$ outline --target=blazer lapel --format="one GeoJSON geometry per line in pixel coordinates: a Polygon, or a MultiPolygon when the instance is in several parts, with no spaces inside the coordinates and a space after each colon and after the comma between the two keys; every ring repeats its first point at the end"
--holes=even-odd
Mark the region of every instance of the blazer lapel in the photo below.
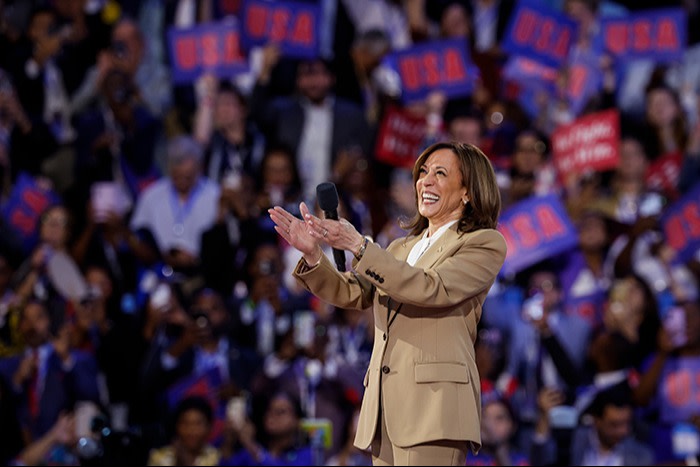
{"type": "Polygon", "coordinates": [[[403,261],[407,260],[410,252],[415,245],[420,239],[422,235],[417,235],[410,237],[404,238],[396,247],[393,252],[396,258],[403,261]]]}
{"type": "Polygon", "coordinates": [[[457,231],[458,222],[445,231],[435,244],[431,245],[428,249],[417,261],[415,265],[416,267],[420,267],[424,269],[428,269],[433,267],[437,261],[441,258],[446,246],[455,241],[461,236],[457,231]]]}

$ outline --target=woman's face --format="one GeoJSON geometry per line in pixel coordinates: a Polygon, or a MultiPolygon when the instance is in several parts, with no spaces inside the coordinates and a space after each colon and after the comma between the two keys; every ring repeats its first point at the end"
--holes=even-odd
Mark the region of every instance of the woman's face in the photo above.
{"type": "Polygon", "coordinates": [[[293,163],[289,156],[282,152],[276,152],[269,155],[265,162],[263,173],[265,184],[270,186],[285,187],[285,188],[291,186],[294,178],[293,163]]]}
{"type": "Polygon", "coordinates": [[[298,427],[299,422],[292,402],[285,397],[275,397],[270,403],[264,417],[264,422],[265,428],[269,435],[274,436],[282,436],[293,433],[298,427]]]}
{"type": "Polygon", "coordinates": [[[464,184],[457,156],[450,149],[442,148],[429,155],[419,170],[419,174],[416,186],[419,214],[428,219],[431,225],[438,227],[452,220],[460,218],[464,205],[463,200],[467,199],[467,191],[464,184]]]}
{"type": "Polygon", "coordinates": [[[245,118],[245,112],[238,99],[232,92],[220,92],[216,100],[215,109],[215,125],[220,128],[228,126],[235,123],[242,122],[245,118]]]}
{"type": "Polygon", "coordinates": [[[43,216],[40,231],[41,240],[55,248],[61,249],[65,246],[68,239],[68,212],[62,207],[53,207],[43,216]]]}
{"type": "Polygon", "coordinates": [[[647,117],[650,123],[659,127],[671,125],[679,114],[679,109],[673,96],[667,89],[656,89],[649,92],[647,99],[647,117]]]}
{"type": "Polygon", "coordinates": [[[533,174],[543,162],[544,150],[544,144],[534,135],[525,133],[519,136],[516,141],[516,148],[513,157],[513,165],[517,172],[523,174],[533,174]]]}
{"type": "Polygon", "coordinates": [[[488,404],[483,408],[482,417],[482,442],[489,445],[496,446],[504,444],[509,440],[513,433],[514,425],[510,414],[504,404],[499,401],[495,401],[488,404]]]}
{"type": "Polygon", "coordinates": [[[649,164],[645,153],[644,148],[640,142],[634,139],[626,138],[621,141],[620,148],[620,160],[617,169],[617,173],[626,180],[643,180],[649,164]]]}
{"type": "Polygon", "coordinates": [[[207,442],[211,427],[205,415],[198,410],[191,409],[184,412],[179,419],[177,423],[177,436],[187,450],[194,452],[201,450],[207,442]]]}
{"type": "Polygon", "coordinates": [[[468,38],[471,34],[471,29],[468,14],[464,6],[455,3],[446,8],[441,19],[441,31],[444,38],[468,38]]]}

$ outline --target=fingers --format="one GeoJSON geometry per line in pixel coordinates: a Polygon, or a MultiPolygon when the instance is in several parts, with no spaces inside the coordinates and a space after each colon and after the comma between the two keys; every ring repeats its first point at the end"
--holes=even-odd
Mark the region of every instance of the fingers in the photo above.
{"type": "Polygon", "coordinates": [[[268,210],[271,220],[276,224],[275,229],[279,234],[286,238],[287,238],[294,224],[301,221],[287,211],[280,207],[275,207],[268,210]]]}

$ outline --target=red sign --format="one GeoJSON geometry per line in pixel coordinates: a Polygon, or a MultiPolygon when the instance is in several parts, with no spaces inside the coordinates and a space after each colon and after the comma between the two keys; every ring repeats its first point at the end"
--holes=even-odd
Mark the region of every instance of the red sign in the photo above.
{"type": "Polygon", "coordinates": [[[587,169],[602,171],[617,167],[619,160],[620,129],[619,114],[615,109],[584,116],[571,124],[558,127],[552,135],[552,142],[554,162],[560,177],[564,177],[571,172],[577,173],[587,169]]]}
{"type": "Polygon", "coordinates": [[[425,118],[416,116],[406,111],[396,107],[390,107],[385,114],[380,128],[375,151],[378,160],[393,166],[412,168],[422,148],[426,132],[426,123],[425,118]]]}
{"type": "Polygon", "coordinates": [[[676,187],[679,179],[682,161],[682,156],[680,152],[676,151],[664,155],[655,160],[649,167],[646,174],[646,184],[649,189],[662,192],[674,198],[678,195],[676,187]]]}

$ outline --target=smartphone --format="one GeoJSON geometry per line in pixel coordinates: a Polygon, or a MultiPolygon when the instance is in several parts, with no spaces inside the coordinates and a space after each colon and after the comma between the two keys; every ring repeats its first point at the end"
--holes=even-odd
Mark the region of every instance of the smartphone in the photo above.
{"type": "Polygon", "coordinates": [[[663,325],[675,348],[687,345],[686,322],[686,316],[685,311],[682,307],[676,306],[672,306],[668,311],[663,321],[663,325]]]}
{"type": "Polygon", "coordinates": [[[243,393],[240,395],[229,399],[226,406],[226,416],[229,422],[236,428],[242,428],[247,417],[248,405],[248,398],[247,393],[243,393]]]}
{"type": "Polygon", "coordinates": [[[166,311],[170,303],[171,293],[170,287],[165,283],[159,283],[156,287],[152,293],[150,297],[150,305],[154,308],[159,310],[166,311]]]}
{"type": "Polygon", "coordinates": [[[543,301],[544,297],[541,293],[537,293],[531,297],[527,298],[524,302],[522,308],[523,316],[528,320],[536,321],[542,319],[544,314],[543,305],[543,301]]]}

